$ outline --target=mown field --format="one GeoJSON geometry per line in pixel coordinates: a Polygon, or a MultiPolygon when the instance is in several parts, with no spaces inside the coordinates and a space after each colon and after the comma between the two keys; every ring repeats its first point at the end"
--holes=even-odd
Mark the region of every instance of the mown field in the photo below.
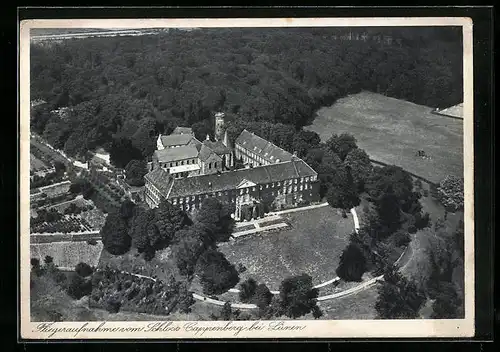
{"type": "Polygon", "coordinates": [[[385,163],[400,166],[410,172],[434,182],[439,182],[448,174],[463,176],[463,121],[442,116],[431,113],[432,108],[369,92],[362,92],[340,99],[332,106],[319,109],[312,125],[305,128],[318,133],[323,141],[328,139],[332,134],[348,133],[353,135],[357,140],[358,146],[366,151],[372,159],[385,163]],[[424,159],[415,155],[418,150],[423,150],[431,159],[424,159]]]}
{"type": "Polygon", "coordinates": [[[271,290],[278,290],[281,282],[286,277],[303,273],[307,273],[313,277],[313,283],[318,284],[336,277],[336,269],[338,265],[340,254],[347,244],[350,233],[354,230],[353,220],[351,214],[344,220],[336,209],[327,206],[319,208],[282,215],[293,227],[279,232],[263,233],[246,236],[227,243],[221,244],[219,247],[229,261],[234,264],[242,263],[247,269],[244,273],[240,274],[240,282],[251,276],[257,281],[266,283],[271,290]]]}
{"type": "Polygon", "coordinates": [[[99,241],[94,245],[87,244],[87,241],[79,241],[75,242],[64,242],[42,243],[34,243],[30,244],[30,258],[39,258],[42,262],[46,255],[53,257],[54,264],[61,268],[73,269],[78,263],[83,262],[88,264],[91,266],[97,266],[100,257],[103,250],[103,245],[101,241],[99,241]]]}

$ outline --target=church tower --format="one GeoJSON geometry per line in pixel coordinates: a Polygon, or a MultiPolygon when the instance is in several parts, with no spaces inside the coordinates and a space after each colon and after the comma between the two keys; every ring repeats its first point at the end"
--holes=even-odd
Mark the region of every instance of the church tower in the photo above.
{"type": "Polygon", "coordinates": [[[216,113],[215,114],[215,140],[218,141],[223,141],[224,137],[225,126],[224,125],[224,118],[225,114],[222,112],[218,112],[216,113]]]}

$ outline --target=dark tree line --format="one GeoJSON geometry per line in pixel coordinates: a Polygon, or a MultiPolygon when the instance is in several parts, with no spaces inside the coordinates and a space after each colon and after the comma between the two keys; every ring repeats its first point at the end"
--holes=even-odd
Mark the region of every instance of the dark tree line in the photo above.
{"type": "Polygon", "coordinates": [[[365,220],[358,232],[351,235],[349,243],[341,256],[337,274],[341,278],[348,281],[360,281],[362,276],[367,271],[371,271],[378,275],[386,271],[392,264],[394,250],[408,244],[410,240],[410,234],[429,225],[429,214],[423,214],[420,202],[420,193],[413,191],[413,184],[411,176],[401,168],[396,166],[387,166],[383,167],[375,167],[365,181],[364,187],[372,206],[365,208],[365,220]]]}
{"type": "MultiPolygon", "coordinates": [[[[212,111],[223,110],[232,124],[264,122],[274,125],[277,130],[288,127],[299,128],[309,123],[318,107],[331,104],[341,97],[364,89],[434,107],[452,106],[462,100],[462,62],[461,32],[454,28],[424,28],[402,29],[381,28],[343,29],[239,29],[233,28],[185,32],[175,30],[153,36],[78,39],[42,47],[34,45],[31,51],[32,95],[34,99],[44,99],[48,103],[35,108],[31,117],[33,131],[43,135],[54,146],[75,157],[99,146],[109,150],[117,166],[124,167],[130,160],[149,157],[154,148],[155,137],[159,132],[168,133],[178,125],[192,126],[197,136],[202,138],[212,131],[212,111]],[[339,40],[349,33],[360,36],[366,36],[372,40],[339,40]],[[395,44],[384,44],[372,39],[391,35],[395,44]],[[60,107],[70,107],[65,117],[49,112],[60,107]]],[[[300,141],[295,147],[300,152],[300,141]]]]}
{"type": "Polygon", "coordinates": [[[230,217],[231,211],[226,204],[221,204],[216,198],[207,198],[203,202],[201,207],[192,221],[185,212],[163,200],[157,208],[149,209],[128,200],[124,201],[119,210],[108,214],[105,224],[101,230],[101,234],[105,250],[114,255],[121,255],[126,253],[132,248],[143,254],[146,261],[154,258],[156,251],[167,247],[171,248],[179,272],[189,280],[196,274],[200,279],[204,292],[208,294],[219,294],[236,285],[239,279],[237,270],[216,247],[217,243],[228,241],[234,226],[234,220],[230,217]]]}

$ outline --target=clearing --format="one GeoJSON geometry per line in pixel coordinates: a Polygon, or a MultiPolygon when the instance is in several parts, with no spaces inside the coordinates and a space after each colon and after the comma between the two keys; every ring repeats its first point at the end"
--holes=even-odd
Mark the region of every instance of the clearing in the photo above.
{"type": "Polygon", "coordinates": [[[224,253],[227,259],[236,266],[240,262],[248,269],[240,275],[240,282],[250,277],[254,278],[258,283],[265,283],[272,290],[278,290],[281,282],[286,277],[303,273],[311,275],[315,285],[331,279],[335,277],[340,255],[348,242],[349,236],[354,229],[352,217],[349,213],[348,218],[342,218],[339,211],[329,206],[280,215],[292,226],[288,229],[269,233],[261,233],[244,237],[219,245],[220,251],[224,253]]]}
{"type": "Polygon", "coordinates": [[[338,100],[335,104],[329,107],[324,107],[317,111],[317,115],[312,125],[305,128],[317,132],[323,141],[327,140],[333,133],[339,134],[344,133],[352,134],[357,140],[358,146],[366,151],[372,159],[388,164],[393,164],[399,166],[412,173],[436,183],[440,182],[448,173],[463,178],[463,121],[431,113],[432,108],[420,105],[370,92],[362,92],[338,100]],[[424,159],[415,155],[418,150],[422,150],[431,158],[424,159]]]}

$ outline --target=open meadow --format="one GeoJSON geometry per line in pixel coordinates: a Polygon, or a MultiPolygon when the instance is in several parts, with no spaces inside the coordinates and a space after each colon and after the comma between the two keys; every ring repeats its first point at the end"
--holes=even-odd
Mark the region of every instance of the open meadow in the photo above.
{"type": "Polygon", "coordinates": [[[450,173],[461,178],[463,174],[463,121],[438,115],[432,113],[432,108],[389,97],[379,94],[364,91],[338,100],[334,105],[319,109],[312,125],[305,128],[319,134],[323,141],[327,140],[332,134],[350,133],[356,138],[358,146],[366,151],[371,158],[384,163],[397,165],[412,173],[437,183],[450,173]],[[425,159],[415,155],[418,150],[423,150],[430,159],[425,159]]]}

